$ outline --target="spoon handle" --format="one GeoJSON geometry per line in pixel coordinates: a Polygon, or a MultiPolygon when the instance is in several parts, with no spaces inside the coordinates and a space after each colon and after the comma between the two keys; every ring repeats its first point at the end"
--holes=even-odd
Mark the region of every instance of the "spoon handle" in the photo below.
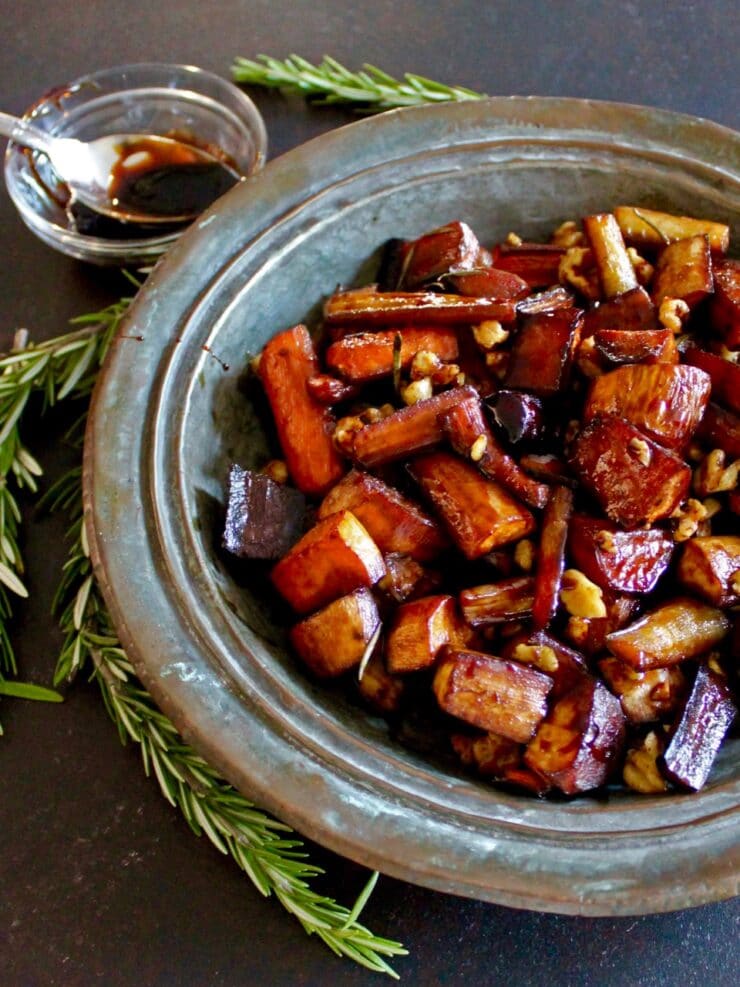
{"type": "Polygon", "coordinates": [[[22,145],[48,154],[53,139],[28,121],[0,111],[0,134],[22,145]]]}

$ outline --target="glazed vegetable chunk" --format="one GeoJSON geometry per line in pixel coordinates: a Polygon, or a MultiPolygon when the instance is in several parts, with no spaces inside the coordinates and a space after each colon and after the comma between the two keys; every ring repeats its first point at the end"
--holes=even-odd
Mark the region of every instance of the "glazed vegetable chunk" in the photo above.
{"type": "Polygon", "coordinates": [[[433,353],[443,361],[453,361],[458,357],[458,338],[453,330],[441,328],[429,329],[409,327],[348,335],[330,345],[325,353],[325,362],[332,371],[348,381],[362,383],[392,374],[394,367],[394,344],[396,337],[400,336],[400,367],[406,369],[417,353],[421,351],[433,353]]]}
{"type": "Polygon", "coordinates": [[[711,384],[709,376],[699,368],[680,365],[645,365],[641,364],[621,367],[593,380],[584,408],[584,420],[588,422],[596,418],[614,415],[627,420],[661,445],[674,450],[682,449],[695,431],[709,399],[711,384]]]}
{"type": "Polygon", "coordinates": [[[344,465],[332,442],[333,419],[328,409],[312,397],[307,388],[307,381],[318,373],[319,367],[311,339],[305,326],[300,325],[277,335],[266,344],[260,357],[258,372],[268,398],[291,479],[300,490],[307,494],[323,494],[344,473],[344,465]]]}
{"type": "Polygon", "coordinates": [[[637,724],[654,722],[676,711],[684,698],[686,691],[686,679],[679,666],[675,666],[639,671],[616,658],[607,657],[598,662],[598,668],[610,689],[620,700],[624,712],[630,722],[637,724]]]}
{"type": "Polygon", "coordinates": [[[701,665],[680,721],[663,756],[664,770],[674,782],[692,790],[699,790],[706,781],[718,750],[724,737],[737,714],[737,709],[726,680],[705,665],[701,665]]]}
{"type": "Polygon", "coordinates": [[[687,541],[683,548],[677,571],[678,579],[687,590],[701,597],[716,607],[729,607],[740,603],[740,536],[725,535],[696,537],[687,541]]]}
{"type": "Polygon", "coordinates": [[[402,276],[398,287],[407,290],[413,290],[451,270],[467,269],[475,267],[481,249],[477,238],[468,224],[457,221],[425,234],[414,241],[405,245],[401,253],[402,276]]]}
{"type": "Polygon", "coordinates": [[[454,641],[458,630],[458,618],[454,599],[450,596],[439,595],[423,598],[401,605],[396,612],[386,643],[386,661],[389,672],[393,674],[416,671],[432,666],[442,647],[454,641]]]}
{"type": "Polygon", "coordinates": [[[609,518],[629,530],[669,516],[687,495],[691,479],[691,471],[679,457],[655,443],[635,426],[620,417],[594,418],[580,433],[573,444],[571,463],[583,486],[592,492],[609,518]]]}
{"type": "Polygon", "coordinates": [[[465,271],[454,270],[443,278],[443,283],[450,286],[459,294],[469,297],[491,297],[499,299],[512,299],[517,300],[523,298],[529,294],[529,287],[526,281],[512,272],[489,267],[465,271]]]}
{"type": "Polygon", "coordinates": [[[440,707],[447,713],[480,728],[518,742],[525,742],[530,739],[546,712],[546,698],[552,686],[551,679],[540,672],[515,662],[506,661],[483,653],[447,648],[434,676],[433,689],[440,707]]]}
{"type": "Polygon", "coordinates": [[[625,735],[625,718],[618,699],[607,690],[602,683],[592,678],[586,678],[571,691],[554,704],[526,749],[525,763],[538,774],[548,778],[552,784],[568,795],[599,787],[606,782],[621,752],[625,735]]]}
{"type": "Polygon", "coordinates": [[[392,553],[402,554],[421,562],[434,558],[448,543],[438,523],[407,498],[378,478],[364,472],[353,470],[344,477],[326,496],[319,507],[318,518],[323,519],[338,511],[350,510],[364,526],[383,554],[392,553]]]}
{"type": "Polygon", "coordinates": [[[366,326],[423,325],[446,326],[475,323],[488,319],[509,322],[513,321],[516,315],[515,301],[511,300],[491,298],[465,297],[459,295],[430,292],[379,292],[360,289],[334,293],[324,306],[324,318],[328,325],[351,325],[360,323],[366,326]]]}
{"type": "Polygon", "coordinates": [[[569,530],[569,551],[576,565],[589,578],[604,588],[626,593],[646,593],[651,591],[670,563],[675,542],[663,532],[656,529],[625,532],[609,521],[577,514],[572,519],[569,530]]]}
{"type": "Polygon", "coordinates": [[[266,475],[243,469],[234,464],[230,469],[227,508],[223,539],[224,547],[234,555],[245,558],[277,559],[284,555],[300,537],[306,508],[305,497],[298,490],[276,482],[266,475]]]}
{"type": "Polygon", "coordinates": [[[534,599],[534,579],[525,576],[513,578],[490,584],[485,584],[462,590],[459,597],[461,609],[466,622],[473,627],[488,626],[531,616],[532,607],[534,599]]]}
{"type": "Polygon", "coordinates": [[[735,412],[740,414],[740,365],[736,364],[692,345],[685,351],[684,358],[688,364],[698,367],[708,374],[711,380],[711,396],[713,400],[735,412]]]}
{"type": "Polygon", "coordinates": [[[555,638],[544,632],[539,631],[529,635],[518,635],[502,649],[502,657],[510,658],[525,664],[529,664],[550,676],[553,681],[553,687],[548,700],[552,702],[569,692],[588,674],[588,668],[582,655],[568,647],[555,638]]]}
{"type": "Polygon", "coordinates": [[[524,279],[531,288],[546,287],[557,283],[560,262],[565,253],[564,248],[555,245],[534,243],[522,243],[518,245],[504,244],[497,246],[493,260],[496,268],[512,272],[524,279]]]}
{"type": "Polygon", "coordinates": [[[579,339],[583,313],[578,309],[559,309],[553,312],[544,313],[527,317],[514,339],[509,366],[505,379],[506,388],[525,390],[539,396],[554,395],[563,389],[568,378],[573,355],[579,339]]]}
{"type": "Polygon", "coordinates": [[[535,629],[541,630],[546,627],[554,615],[557,608],[564,566],[566,542],[569,522],[573,511],[574,494],[568,487],[560,486],[553,489],[542,519],[542,531],[536,575],[533,608],[533,622],[535,629]]]}
{"type": "Polygon", "coordinates": [[[273,568],[271,578],[276,588],[297,613],[308,613],[321,607],[335,599],[359,588],[372,586],[384,575],[385,567],[381,553],[363,526],[351,512],[346,510],[337,512],[318,522],[273,568]]]}
{"type": "Polygon", "coordinates": [[[647,364],[658,363],[674,364],[678,362],[678,353],[673,333],[667,329],[641,330],[606,329],[595,332],[593,336],[593,343],[596,353],[603,363],[606,371],[619,365],[637,363],[647,364]]]}
{"type": "Polygon", "coordinates": [[[359,664],[367,647],[379,625],[380,619],[372,593],[367,589],[360,589],[331,603],[326,607],[293,627],[290,633],[292,645],[314,674],[323,678],[338,676],[359,664]]]}
{"type": "Polygon", "coordinates": [[[639,670],[666,667],[699,656],[715,647],[726,635],[730,626],[729,619],[722,611],[688,597],[673,600],[655,609],[627,627],[608,635],[605,642],[612,654],[639,670]]]}
{"type": "Polygon", "coordinates": [[[594,255],[603,294],[606,299],[612,299],[638,287],[637,280],[632,263],[626,249],[620,228],[614,216],[608,212],[585,217],[583,221],[584,230],[594,255]]]}
{"type": "Polygon", "coordinates": [[[702,219],[679,216],[642,207],[626,206],[617,206],[613,211],[627,244],[660,248],[669,242],[685,239],[694,236],[707,236],[712,253],[725,254],[729,245],[729,227],[725,224],[702,219]]]}
{"type": "Polygon", "coordinates": [[[666,246],[658,258],[653,285],[653,300],[657,307],[666,299],[681,299],[692,309],[714,291],[714,283],[708,238],[702,234],[685,239],[678,240],[666,246]]]}
{"type": "Polygon", "coordinates": [[[440,443],[444,437],[444,430],[441,418],[442,414],[462,400],[471,396],[475,397],[476,393],[470,386],[452,389],[399,410],[378,422],[365,426],[354,436],[353,457],[358,463],[366,467],[375,467],[425,451],[440,443]]]}
{"type": "Polygon", "coordinates": [[[630,331],[651,331],[659,328],[657,311],[647,291],[642,286],[638,286],[601,303],[597,307],[589,309],[585,314],[583,335],[588,336],[604,330],[630,331]]]}
{"type": "Polygon", "coordinates": [[[714,271],[715,292],[710,309],[710,318],[715,331],[722,337],[726,346],[730,349],[740,349],[740,260],[726,260],[716,264],[714,271]]]}
{"type": "Polygon", "coordinates": [[[453,455],[445,452],[434,452],[414,459],[408,470],[429,499],[446,526],[454,542],[468,559],[474,559],[486,554],[496,547],[522,538],[534,529],[535,521],[530,512],[515,500],[498,484],[484,477],[475,467],[453,455]]]}

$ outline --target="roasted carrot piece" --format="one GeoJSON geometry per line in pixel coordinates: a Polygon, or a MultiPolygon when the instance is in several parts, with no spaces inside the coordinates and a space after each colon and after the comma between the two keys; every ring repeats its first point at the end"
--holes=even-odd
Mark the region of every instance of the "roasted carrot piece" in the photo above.
{"type": "Polygon", "coordinates": [[[397,674],[416,671],[433,666],[442,647],[455,641],[460,621],[453,596],[438,595],[421,598],[401,605],[397,610],[387,637],[385,649],[387,668],[390,673],[397,674]]]}
{"type": "Polygon", "coordinates": [[[413,290],[451,270],[471,268],[476,265],[481,249],[479,241],[467,223],[456,221],[431,231],[404,246],[402,262],[402,272],[399,287],[405,290],[413,290]]]}
{"type": "Polygon", "coordinates": [[[323,609],[294,626],[289,635],[293,646],[315,675],[324,678],[337,676],[359,664],[380,622],[380,618],[372,593],[364,587],[334,601],[323,609]]]}
{"type": "Polygon", "coordinates": [[[637,279],[618,224],[615,217],[609,213],[601,213],[584,217],[583,222],[584,231],[591,247],[595,260],[603,295],[607,299],[612,299],[638,287],[637,279]]]}
{"type": "Polygon", "coordinates": [[[584,423],[596,418],[614,415],[627,420],[660,444],[671,449],[680,450],[687,444],[697,427],[709,399],[711,384],[709,376],[700,368],[683,365],[656,364],[652,365],[630,364],[618,368],[593,380],[583,410],[584,423]]]}
{"type": "Polygon", "coordinates": [[[310,394],[307,384],[310,379],[319,373],[319,365],[310,336],[305,326],[299,325],[277,335],[266,344],[260,357],[258,372],[268,398],[277,429],[280,442],[290,475],[297,488],[307,494],[322,494],[341,477],[345,469],[343,462],[335,448],[331,437],[334,421],[330,411],[310,394]]]}
{"type": "Polygon", "coordinates": [[[376,326],[428,325],[445,326],[476,323],[485,320],[497,320],[504,323],[512,322],[516,317],[516,303],[512,300],[489,298],[465,297],[458,295],[433,292],[369,292],[365,288],[334,293],[324,306],[324,318],[328,325],[363,325],[369,328],[376,326]]]}
{"type": "Polygon", "coordinates": [[[658,607],[628,626],[607,636],[606,643],[612,654],[639,670],[664,667],[679,663],[684,660],[698,657],[717,645],[728,633],[730,626],[729,618],[720,610],[690,597],[679,597],[658,607]]]}
{"type": "Polygon", "coordinates": [[[642,207],[628,206],[617,206],[613,211],[626,242],[633,245],[660,248],[668,243],[697,235],[707,236],[712,252],[720,255],[726,253],[729,246],[730,228],[725,224],[702,219],[681,216],[642,207]]]}
{"type": "Polygon", "coordinates": [[[440,443],[444,437],[444,431],[439,416],[460,401],[477,393],[468,386],[449,390],[400,410],[375,423],[367,425],[354,435],[353,458],[361,465],[371,468],[425,451],[440,443]]]}
{"type": "Polygon", "coordinates": [[[330,406],[357,396],[359,390],[357,386],[353,384],[328,374],[320,373],[308,379],[307,386],[310,395],[320,404],[330,406]]]}
{"type": "Polygon", "coordinates": [[[725,260],[714,264],[714,281],[715,291],[710,306],[710,317],[713,328],[722,337],[725,344],[731,350],[740,349],[740,260],[725,260]]]}
{"type": "Polygon", "coordinates": [[[607,781],[623,747],[625,734],[625,719],[618,699],[609,692],[602,683],[590,677],[585,677],[576,687],[553,705],[528,746],[525,755],[525,763],[538,774],[547,778],[564,793],[573,794],[597,788],[607,781]]]}
{"type": "Polygon", "coordinates": [[[444,452],[436,452],[414,458],[408,470],[432,503],[458,547],[468,559],[478,558],[497,546],[518,540],[532,531],[535,526],[534,518],[526,508],[513,498],[497,483],[482,476],[476,468],[454,455],[444,452]]]}
{"type": "Polygon", "coordinates": [[[532,619],[534,628],[542,631],[549,623],[557,610],[562,575],[564,570],[565,550],[569,523],[573,511],[574,495],[570,488],[563,486],[556,486],[552,490],[543,515],[535,582],[532,619]]]}
{"type": "Polygon", "coordinates": [[[599,417],[590,422],[575,439],[572,448],[571,463],[583,486],[596,497],[608,517],[627,529],[632,529],[670,515],[686,496],[691,482],[691,470],[678,456],[654,442],[631,423],[616,417],[599,417]]]}
{"type": "Polygon", "coordinates": [[[448,410],[442,415],[442,423],[454,449],[459,455],[469,458],[485,476],[497,481],[531,507],[543,508],[549,496],[549,487],[536,481],[524,472],[500,445],[492,433],[485,420],[479,398],[471,396],[448,410]]]}
{"type": "Polygon", "coordinates": [[[525,742],[531,738],[546,713],[546,698],[552,687],[552,679],[537,670],[479,652],[454,649],[447,647],[434,676],[433,689],[440,707],[447,713],[480,728],[518,742],[525,742]]]}
{"type": "Polygon", "coordinates": [[[392,374],[394,367],[394,348],[396,344],[396,337],[400,335],[400,366],[406,369],[419,351],[432,352],[443,361],[453,361],[457,358],[459,349],[457,335],[453,329],[442,328],[430,329],[408,327],[348,335],[330,345],[325,353],[325,361],[328,368],[349,382],[361,383],[392,374]]]}
{"type": "Polygon", "coordinates": [[[706,236],[699,235],[673,242],[663,249],[658,259],[652,284],[652,298],[657,307],[666,299],[673,298],[681,299],[692,309],[714,291],[714,283],[709,243],[706,236]]]}
{"type": "Polygon", "coordinates": [[[558,309],[554,311],[525,317],[514,338],[509,364],[504,383],[507,388],[519,389],[545,397],[554,395],[564,389],[567,381],[574,352],[579,340],[584,313],[579,309],[558,309]]]}
{"type": "Polygon", "coordinates": [[[383,554],[392,553],[403,554],[422,562],[430,560],[449,544],[438,523],[407,498],[378,478],[364,472],[352,470],[325,497],[319,508],[318,517],[322,519],[340,510],[350,510],[364,526],[383,554]]]}
{"type": "Polygon", "coordinates": [[[272,568],[271,579],[278,590],[298,614],[316,610],[334,600],[359,588],[372,586],[382,577],[385,571],[382,555],[366,530],[350,511],[340,511],[323,519],[300,539],[286,555],[272,568]]]}

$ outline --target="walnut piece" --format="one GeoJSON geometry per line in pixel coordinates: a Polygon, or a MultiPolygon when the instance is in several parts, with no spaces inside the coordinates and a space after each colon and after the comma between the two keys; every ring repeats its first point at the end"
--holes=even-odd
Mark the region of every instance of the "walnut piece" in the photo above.
{"type": "Polygon", "coordinates": [[[683,328],[683,324],[690,312],[688,304],[682,299],[670,298],[665,298],[660,305],[658,315],[659,320],[664,327],[670,330],[676,335],[680,334],[683,328]]]}
{"type": "Polygon", "coordinates": [[[657,764],[657,759],[663,752],[664,746],[662,740],[655,731],[651,731],[645,737],[641,745],[630,749],[626,755],[623,773],[623,779],[626,785],[635,791],[645,794],[657,794],[668,790],[668,784],[660,773],[657,764]]]}
{"type": "Polygon", "coordinates": [[[560,599],[569,614],[575,617],[588,618],[602,618],[608,615],[601,588],[585,576],[579,569],[567,569],[563,574],[560,593],[560,599]]]}

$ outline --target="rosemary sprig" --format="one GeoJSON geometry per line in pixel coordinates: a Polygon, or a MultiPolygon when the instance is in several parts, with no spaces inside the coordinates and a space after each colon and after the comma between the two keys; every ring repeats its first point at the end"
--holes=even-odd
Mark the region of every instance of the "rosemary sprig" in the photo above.
{"type": "Polygon", "coordinates": [[[376,112],[402,107],[444,102],[456,102],[483,99],[485,95],[463,87],[446,85],[416,74],[406,73],[400,81],[373,65],[365,64],[360,72],[353,72],[328,55],[317,66],[295,53],[283,61],[260,53],[255,60],[241,57],[236,58],[232,66],[232,78],[242,84],[281,89],[288,92],[298,93],[318,103],[350,105],[361,112],[376,112]]]}
{"type": "Polygon", "coordinates": [[[77,398],[89,394],[110,341],[130,300],[123,299],[104,310],[73,321],[79,328],[49,341],[37,344],[31,343],[25,330],[16,332],[12,351],[0,356],[0,695],[58,701],[61,697],[51,691],[27,683],[9,682],[7,678],[17,676],[17,661],[8,632],[8,623],[12,615],[11,594],[24,598],[29,595],[23,580],[25,566],[17,538],[21,516],[17,496],[20,490],[36,493],[42,468],[20,437],[20,424],[29,405],[35,395],[41,395],[42,411],[67,398],[77,398]]]}
{"type": "Polygon", "coordinates": [[[373,874],[351,910],[312,890],[309,881],[323,871],[309,862],[301,841],[295,838],[290,828],[268,816],[228,784],[187,744],[139,683],[119,641],[93,576],[82,518],[81,469],[77,468],[61,479],[49,493],[51,509],[63,509],[68,514],[70,550],[55,606],[65,638],[55,674],[55,683],[68,680],[89,664],[98,682],[106,708],[117,727],[122,743],[131,740],[139,745],[146,775],[155,774],[164,798],[180,809],[195,835],[205,835],[220,852],[230,855],[264,896],[275,895],[286,910],[295,916],[308,934],[317,934],[338,956],[344,956],[369,969],[398,977],[385,958],[407,954],[399,943],[375,935],[358,921],[378,877],[373,874]]]}

